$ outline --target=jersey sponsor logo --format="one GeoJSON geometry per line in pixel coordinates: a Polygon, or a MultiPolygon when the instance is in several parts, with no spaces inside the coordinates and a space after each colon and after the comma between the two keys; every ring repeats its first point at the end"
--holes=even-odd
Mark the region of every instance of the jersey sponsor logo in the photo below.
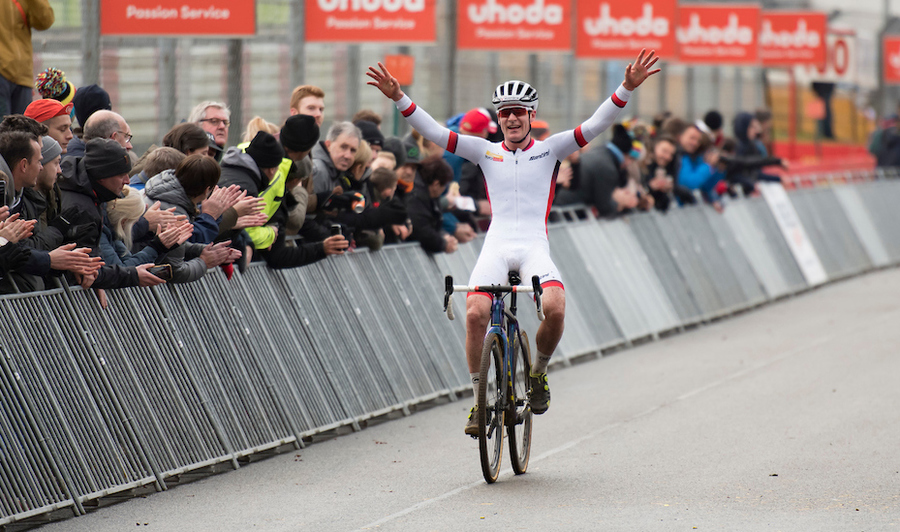
{"type": "Polygon", "coordinates": [[[548,150],[540,154],[533,156],[529,158],[529,161],[532,161],[544,158],[549,156],[550,154],[550,150],[548,150]]]}
{"type": "Polygon", "coordinates": [[[493,153],[489,151],[487,151],[485,155],[485,158],[491,160],[495,162],[503,162],[503,159],[504,161],[503,155],[493,153]]]}

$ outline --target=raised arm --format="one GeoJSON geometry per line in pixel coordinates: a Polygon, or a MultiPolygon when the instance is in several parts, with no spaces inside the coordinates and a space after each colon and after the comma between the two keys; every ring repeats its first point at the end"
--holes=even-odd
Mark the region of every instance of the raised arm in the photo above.
{"type": "Polygon", "coordinates": [[[367,75],[373,80],[366,83],[377,88],[387,97],[393,100],[398,109],[411,126],[421,133],[423,137],[431,141],[445,149],[477,164],[489,143],[484,139],[470,136],[460,135],[441,125],[403,93],[398,82],[380,61],[377,68],[370,66],[367,75]]]}
{"type": "Polygon", "coordinates": [[[585,145],[598,136],[615,122],[620,112],[625,106],[634,90],[650,76],[658,73],[660,69],[650,70],[659,58],[652,49],[647,55],[646,50],[642,50],[635,62],[629,64],[626,68],[624,81],[616,90],[614,94],[600,105],[593,115],[574,130],[565,131],[552,136],[548,140],[559,158],[563,158],[585,145]]]}

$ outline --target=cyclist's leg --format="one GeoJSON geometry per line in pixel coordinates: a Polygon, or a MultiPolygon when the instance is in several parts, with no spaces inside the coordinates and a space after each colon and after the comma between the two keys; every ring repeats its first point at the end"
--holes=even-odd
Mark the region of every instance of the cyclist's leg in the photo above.
{"type": "Polygon", "coordinates": [[[564,329],[565,307],[565,292],[561,284],[552,281],[544,286],[542,301],[545,318],[541,323],[536,333],[536,347],[535,368],[532,373],[546,373],[546,367],[562,336],[564,329]]]}
{"type": "Polygon", "coordinates": [[[469,372],[476,373],[480,372],[481,354],[483,349],[484,339],[490,318],[490,314],[492,299],[487,293],[473,293],[468,295],[466,302],[467,306],[466,321],[466,353],[469,372]]]}

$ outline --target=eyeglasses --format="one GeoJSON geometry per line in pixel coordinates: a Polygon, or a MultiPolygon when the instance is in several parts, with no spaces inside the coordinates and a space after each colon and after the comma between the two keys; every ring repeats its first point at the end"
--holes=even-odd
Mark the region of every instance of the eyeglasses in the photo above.
{"type": "Polygon", "coordinates": [[[127,133],[123,131],[116,131],[121,134],[122,134],[125,139],[126,142],[131,142],[133,138],[133,135],[129,133],[127,133]]]}
{"type": "Polygon", "coordinates": [[[512,108],[505,108],[498,111],[497,113],[499,118],[508,118],[511,114],[518,118],[520,118],[524,116],[528,113],[528,109],[523,107],[516,107],[512,108]]]}
{"type": "Polygon", "coordinates": [[[214,127],[218,127],[219,125],[223,125],[227,128],[230,124],[230,120],[226,119],[214,118],[207,119],[202,119],[198,122],[208,122],[214,126],[214,127]]]}

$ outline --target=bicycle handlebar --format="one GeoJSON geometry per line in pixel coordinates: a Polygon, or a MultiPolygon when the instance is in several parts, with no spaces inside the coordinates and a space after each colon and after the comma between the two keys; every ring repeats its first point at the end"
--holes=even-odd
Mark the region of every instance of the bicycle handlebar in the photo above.
{"type": "Polygon", "coordinates": [[[455,319],[451,297],[454,292],[484,292],[496,295],[515,292],[518,293],[534,293],[537,315],[540,321],[544,320],[541,297],[543,290],[540,284],[538,276],[532,276],[532,286],[520,285],[511,286],[507,285],[472,286],[464,285],[454,285],[452,276],[445,276],[445,283],[444,310],[451,321],[455,319]]]}

